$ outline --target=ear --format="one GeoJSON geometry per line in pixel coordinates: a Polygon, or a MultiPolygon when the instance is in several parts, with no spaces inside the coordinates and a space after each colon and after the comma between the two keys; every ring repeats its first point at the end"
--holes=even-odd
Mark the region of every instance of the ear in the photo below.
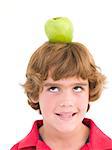
{"type": "Polygon", "coordinates": [[[29,101],[35,104],[39,102],[39,101],[40,100],[36,99],[29,98],[29,101]]]}

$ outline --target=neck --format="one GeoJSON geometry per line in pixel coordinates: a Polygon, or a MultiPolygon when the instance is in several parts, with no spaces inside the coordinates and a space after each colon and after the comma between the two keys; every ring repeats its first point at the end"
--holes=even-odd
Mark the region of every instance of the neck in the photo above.
{"type": "Polygon", "coordinates": [[[56,130],[50,128],[50,131],[49,128],[50,127],[42,126],[39,131],[41,136],[42,136],[42,138],[49,147],[51,147],[52,150],[55,150],[55,148],[60,150],[63,150],[64,147],[64,150],[69,150],[67,149],[71,150],[73,149],[78,150],[85,144],[88,138],[89,134],[89,128],[83,124],[80,124],[82,125],[78,127],[78,128],[71,132],[67,133],[60,132],[56,130]]]}

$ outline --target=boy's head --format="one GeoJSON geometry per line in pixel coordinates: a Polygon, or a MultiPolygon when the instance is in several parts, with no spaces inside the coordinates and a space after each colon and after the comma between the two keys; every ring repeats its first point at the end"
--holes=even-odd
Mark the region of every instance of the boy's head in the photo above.
{"type": "Polygon", "coordinates": [[[53,43],[47,42],[44,44],[35,51],[30,60],[27,69],[26,75],[27,79],[24,85],[25,91],[27,94],[28,98],[28,102],[31,106],[32,108],[36,109],[40,109],[39,106],[38,100],[39,94],[42,90],[42,85],[44,80],[45,81],[49,75],[49,73],[53,80],[57,80],[66,78],[71,77],[80,77],[83,79],[88,79],[89,85],[89,101],[94,101],[98,99],[101,93],[105,80],[105,76],[101,74],[96,65],[92,56],[88,50],[83,44],[74,42],[70,43],[53,43]]]}

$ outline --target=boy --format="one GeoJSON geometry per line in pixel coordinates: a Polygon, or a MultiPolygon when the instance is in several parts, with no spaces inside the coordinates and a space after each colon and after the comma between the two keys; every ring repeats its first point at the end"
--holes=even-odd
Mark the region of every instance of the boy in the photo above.
{"type": "Polygon", "coordinates": [[[43,120],[39,120],[35,122],[30,133],[22,140],[10,149],[13,150],[74,150],[112,150],[112,143],[111,139],[102,132],[94,123],[91,119],[84,118],[85,114],[89,109],[89,102],[97,100],[100,96],[105,82],[105,76],[100,72],[95,64],[94,60],[92,56],[88,50],[83,44],[75,42],[67,43],[54,43],[46,42],[40,47],[35,51],[30,60],[28,65],[26,75],[27,79],[24,85],[24,87],[28,97],[28,102],[34,110],[39,110],[43,117],[43,120]]]}

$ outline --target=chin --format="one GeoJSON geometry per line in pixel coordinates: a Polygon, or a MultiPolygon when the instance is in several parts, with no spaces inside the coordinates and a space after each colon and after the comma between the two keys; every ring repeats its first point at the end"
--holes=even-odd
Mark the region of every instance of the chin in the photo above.
{"type": "Polygon", "coordinates": [[[67,133],[72,132],[76,130],[82,125],[82,121],[84,118],[84,116],[82,115],[76,115],[78,116],[73,119],[69,120],[60,120],[60,121],[55,123],[55,126],[56,130],[62,133],[67,133]]]}
{"type": "Polygon", "coordinates": [[[59,132],[64,134],[65,132],[65,134],[75,131],[73,130],[77,130],[77,125],[75,124],[70,124],[72,125],[68,124],[61,125],[63,124],[60,125],[55,127],[55,129],[59,132]]]}

